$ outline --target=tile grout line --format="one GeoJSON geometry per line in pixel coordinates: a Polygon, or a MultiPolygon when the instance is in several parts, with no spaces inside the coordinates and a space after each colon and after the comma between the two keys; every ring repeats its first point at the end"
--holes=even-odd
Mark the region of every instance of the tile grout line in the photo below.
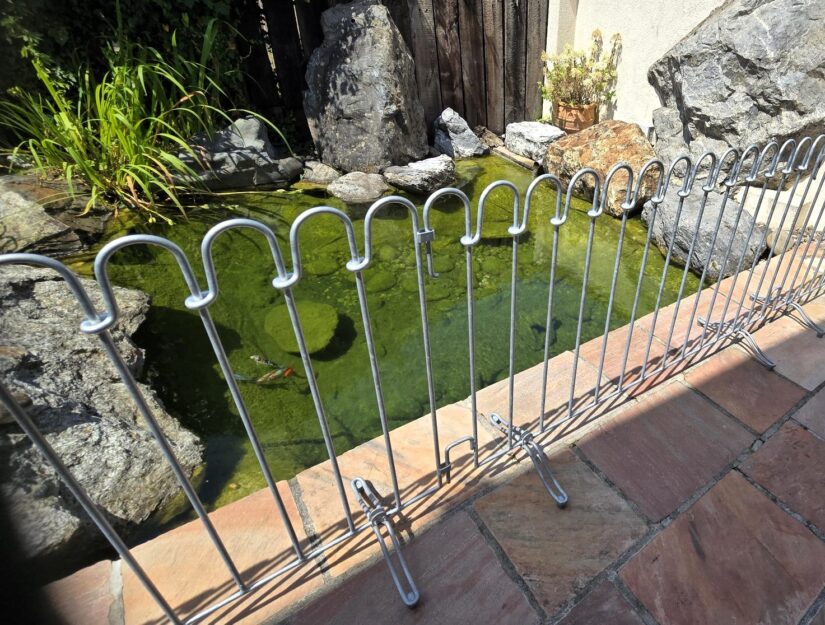
{"type": "Polygon", "coordinates": [[[109,584],[109,589],[112,602],[108,614],[108,621],[109,625],[123,625],[125,622],[125,611],[123,597],[122,562],[120,559],[112,560],[110,571],[109,584]]]}
{"type": "Polygon", "coordinates": [[[535,596],[527,583],[519,573],[502,546],[495,538],[480,516],[471,505],[466,507],[464,511],[472,520],[488,546],[494,554],[502,569],[519,589],[537,615],[540,623],[547,623],[547,613],[535,596]]]}
{"type": "MultiPolygon", "coordinates": [[[[318,535],[308,508],[302,498],[302,490],[296,478],[290,478],[287,483],[291,493],[303,525],[304,532],[307,539],[307,551],[321,544],[321,540],[318,535]]],[[[333,577],[330,572],[325,552],[321,552],[316,556],[307,560],[307,563],[314,561],[318,568],[325,586],[332,583],[333,577]]]]}
{"type": "Polygon", "coordinates": [[[813,621],[821,612],[825,615],[825,588],[823,588],[817,597],[802,617],[798,622],[797,625],[811,625],[813,621]]]}

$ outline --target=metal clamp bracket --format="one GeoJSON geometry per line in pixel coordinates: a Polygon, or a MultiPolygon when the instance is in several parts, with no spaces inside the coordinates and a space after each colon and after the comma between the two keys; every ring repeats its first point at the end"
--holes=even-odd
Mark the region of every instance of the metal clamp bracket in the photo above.
{"type": "Polygon", "coordinates": [[[420,599],[420,595],[401,551],[401,546],[391,521],[387,516],[386,512],[377,495],[368,482],[361,478],[357,477],[350,482],[357,500],[365,514],[377,539],[394,584],[404,603],[409,607],[414,607],[420,599]],[[381,530],[382,525],[384,527],[393,547],[398,566],[396,566],[381,530]],[[407,589],[403,588],[406,582],[407,589]]]}
{"type": "Polygon", "coordinates": [[[543,451],[533,438],[531,433],[516,425],[511,426],[507,423],[497,414],[490,414],[490,423],[506,436],[512,435],[514,444],[525,451],[536,469],[544,487],[560,508],[564,508],[568,502],[568,496],[554,476],[550,468],[548,460],[543,451]]]}
{"type": "Polygon", "coordinates": [[[465,436],[454,441],[445,447],[445,460],[438,468],[439,473],[443,475],[447,483],[450,483],[452,464],[450,460],[450,454],[451,450],[465,443],[469,443],[471,450],[476,458],[477,446],[477,442],[473,436],[465,436]]]}

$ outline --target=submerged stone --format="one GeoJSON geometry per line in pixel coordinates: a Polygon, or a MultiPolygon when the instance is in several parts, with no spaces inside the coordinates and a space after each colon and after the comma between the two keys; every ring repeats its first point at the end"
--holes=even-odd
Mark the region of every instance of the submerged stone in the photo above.
{"type": "MultiPolygon", "coordinates": [[[[314,353],[322,350],[329,345],[333,338],[339,322],[338,312],[330,305],[323,303],[309,301],[297,302],[298,316],[300,320],[308,353],[314,353]]],[[[264,327],[266,331],[285,352],[298,353],[299,349],[286,304],[273,308],[266,316],[264,320],[264,327]]]]}
{"type": "Polygon", "coordinates": [[[365,280],[366,291],[375,293],[387,291],[395,286],[398,282],[396,276],[392,273],[388,271],[378,271],[368,276],[365,280]]]}

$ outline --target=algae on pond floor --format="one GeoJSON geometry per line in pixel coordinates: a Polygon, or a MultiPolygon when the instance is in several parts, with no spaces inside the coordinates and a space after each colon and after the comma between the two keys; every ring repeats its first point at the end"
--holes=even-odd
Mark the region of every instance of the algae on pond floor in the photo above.
{"type": "MultiPolygon", "coordinates": [[[[154,307],[136,339],[146,350],[147,374],[169,408],[187,426],[202,436],[207,445],[206,467],[199,491],[208,507],[219,506],[266,486],[197,315],[184,307],[186,289],[173,257],[157,249],[142,247],[123,250],[112,259],[111,276],[116,283],[150,292],[154,307]]],[[[296,371],[264,385],[241,381],[241,391],[276,479],[285,479],[327,458],[301,358],[267,329],[267,317],[284,304],[283,295],[270,284],[275,273],[267,244],[261,235],[244,229],[221,235],[213,249],[221,293],[211,309],[230,362],[241,380],[256,380],[269,370],[260,360],[296,371]]],[[[338,454],[381,433],[354,276],[344,267],[350,256],[345,232],[339,219],[325,214],[306,223],[299,234],[305,274],[294,290],[298,304],[313,302],[332,307],[339,317],[330,342],[311,357],[328,415],[333,441],[338,454]]],[[[411,224],[406,210],[390,210],[375,220],[372,237],[376,257],[364,276],[390,427],[395,427],[429,412],[411,224]]],[[[464,212],[457,202],[447,199],[438,203],[432,221],[437,234],[433,244],[437,278],[425,277],[431,333],[436,399],[439,405],[460,400],[469,394],[464,249],[458,241],[464,230],[464,212]]],[[[512,193],[500,188],[490,195],[481,242],[473,251],[477,308],[476,356],[480,386],[507,376],[509,302],[512,238],[506,231],[512,220],[512,193]]],[[[548,284],[553,237],[549,221],[555,208],[553,191],[545,187],[535,195],[530,217],[530,234],[521,238],[518,269],[517,369],[521,370],[542,361],[548,284]]],[[[363,250],[363,208],[349,208],[334,198],[322,199],[304,192],[238,194],[236,210],[202,209],[171,228],[157,223],[151,232],[168,237],[184,249],[204,285],[198,244],[209,227],[224,219],[241,215],[264,221],[277,232],[289,266],[288,226],[306,209],[322,204],[342,208],[354,218],[359,249],[363,250]]],[[[574,348],[589,217],[584,213],[589,204],[576,200],[560,235],[552,342],[552,355],[574,348]]],[[[621,222],[606,215],[598,218],[581,341],[602,334],[621,222]]],[[[627,224],[610,326],[617,327],[628,322],[639,272],[646,229],[635,218],[627,224]]],[[[530,172],[492,155],[457,163],[458,184],[475,203],[486,186],[498,178],[513,181],[523,194],[532,179],[530,172]]],[[[650,250],[639,307],[639,316],[653,309],[664,264],[659,252],[650,250]]],[[[663,305],[674,301],[683,271],[672,266],[665,284],[663,305]]],[[[686,293],[694,292],[698,280],[689,275],[686,293]]]]}

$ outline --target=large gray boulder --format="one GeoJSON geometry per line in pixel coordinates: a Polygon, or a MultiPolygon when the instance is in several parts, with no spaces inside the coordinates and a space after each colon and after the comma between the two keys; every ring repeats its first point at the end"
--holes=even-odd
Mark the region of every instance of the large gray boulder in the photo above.
{"type": "Polygon", "coordinates": [[[197,183],[211,190],[240,189],[258,186],[285,186],[297,179],[304,168],[299,160],[286,154],[278,154],[270,142],[265,124],[251,115],[235,121],[226,128],[211,135],[198,135],[189,141],[195,152],[195,157],[187,153],[180,153],[180,159],[198,174],[197,183]]]}
{"type": "Polygon", "coordinates": [[[438,152],[457,159],[483,155],[488,152],[487,148],[470,128],[468,123],[455,111],[448,106],[434,122],[433,126],[434,132],[434,146],[438,152]]]}
{"type": "Polygon", "coordinates": [[[75,254],[86,249],[99,238],[104,230],[110,212],[94,209],[84,213],[84,208],[89,196],[81,194],[72,199],[65,182],[39,182],[35,176],[0,176],[0,253],[17,252],[37,253],[57,257],[75,254]]]}
{"type": "MultiPolygon", "coordinates": [[[[825,23],[825,3],[820,0],[729,0],[710,15],[650,68],[648,78],[664,105],[675,112],[683,127],[683,138],[689,145],[695,140],[709,139],[740,147],[773,139],[781,140],[817,134],[825,130],[825,23]]],[[[656,124],[657,135],[668,134],[670,130],[661,132],[656,124]]]]}
{"type": "Polygon", "coordinates": [[[428,150],[423,108],[418,97],[413,58],[386,7],[373,0],[360,0],[330,8],[322,13],[323,43],[312,54],[306,70],[307,90],[304,95],[304,108],[316,147],[323,162],[345,172],[359,171],[375,173],[390,165],[403,164],[425,157],[428,150]]]}
{"type": "Polygon", "coordinates": [[[565,131],[553,125],[536,121],[513,122],[507,125],[505,135],[505,145],[507,149],[514,153],[531,159],[536,162],[541,162],[544,158],[551,143],[566,135],[565,131]]]}
{"type": "MultiPolygon", "coordinates": [[[[713,238],[723,201],[723,194],[710,192],[704,207],[692,256],[689,260],[690,270],[699,275],[707,265],[706,279],[713,281],[732,275],[742,258],[742,267],[749,267],[755,257],[760,256],[765,249],[764,245],[759,245],[762,241],[763,226],[757,224],[748,238],[752,222],[752,216],[744,209],[737,224],[736,219],[740,204],[730,198],[725,204],[715,243],[713,238]],[[728,249],[730,249],[723,269],[722,265],[728,249]],[[711,255],[711,242],[714,250],[711,255]]],[[[651,239],[664,255],[673,239],[672,260],[682,266],[688,264],[688,253],[696,231],[703,198],[703,193],[693,193],[685,198],[677,226],[676,221],[679,203],[675,193],[669,195],[655,210],[655,220],[653,203],[649,200],[645,203],[641,216],[644,223],[649,227],[652,219],[651,239]]]]}
{"type": "MultiPolygon", "coordinates": [[[[84,335],[79,331],[80,311],[66,284],[49,270],[15,266],[0,269],[0,377],[24,405],[59,456],[117,529],[127,535],[181,492],[177,481],[95,336],[84,335]]],[[[6,412],[0,426],[0,490],[16,526],[22,548],[29,557],[57,557],[64,563],[106,543],[43,457],[6,412]]],[[[138,376],[144,363],[143,352],[129,338],[143,321],[149,306],[147,294],[132,289],[115,289],[122,319],[111,333],[130,370],[138,376]]],[[[201,464],[202,446],[196,438],[164,410],[151,388],[139,385],[186,473],[191,476],[201,464]]],[[[94,282],[83,280],[92,295],[96,290],[94,282]]],[[[100,307],[100,297],[93,298],[100,307]]]]}
{"type": "Polygon", "coordinates": [[[411,163],[405,166],[395,166],[387,168],[383,173],[384,177],[391,185],[412,193],[423,194],[428,194],[451,183],[455,180],[455,163],[448,155],[439,156],[411,163]]]}

